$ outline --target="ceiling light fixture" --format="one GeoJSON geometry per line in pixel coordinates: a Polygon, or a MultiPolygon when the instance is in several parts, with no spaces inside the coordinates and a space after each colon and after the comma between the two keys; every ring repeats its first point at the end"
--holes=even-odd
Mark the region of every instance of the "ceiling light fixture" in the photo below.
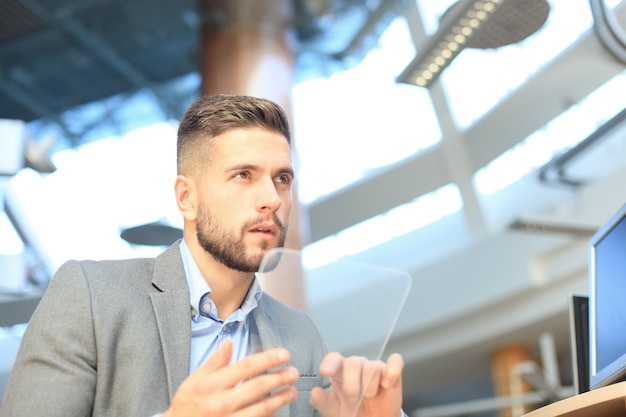
{"type": "Polygon", "coordinates": [[[154,222],[124,229],[119,236],[129,243],[136,245],[159,246],[168,246],[172,244],[178,239],[183,237],[182,229],[159,222],[154,222]]]}
{"type": "Polygon", "coordinates": [[[398,82],[425,87],[429,87],[460,52],[467,47],[484,49],[495,48],[520,41],[538,30],[546,22],[549,11],[549,6],[546,0],[460,0],[447,10],[442,17],[439,28],[435,35],[429,38],[423,47],[419,48],[417,55],[397,79],[398,82]]]}

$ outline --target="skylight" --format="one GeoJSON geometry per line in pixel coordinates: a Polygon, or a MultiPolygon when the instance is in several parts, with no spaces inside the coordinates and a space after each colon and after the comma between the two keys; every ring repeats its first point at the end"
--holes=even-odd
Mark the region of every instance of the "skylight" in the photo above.
{"type": "Polygon", "coordinates": [[[303,249],[303,260],[310,269],[328,264],[335,260],[368,250],[389,241],[394,238],[404,235],[443,218],[448,215],[461,210],[463,204],[457,185],[450,184],[424,195],[411,202],[398,206],[387,212],[350,227],[335,235],[314,242],[303,249]]]}
{"type": "Polygon", "coordinates": [[[299,83],[293,88],[295,140],[300,162],[298,169],[300,201],[307,204],[361,180],[416,153],[439,142],[441,134],[428,92],[411,86],[395,84],[395,78],[415,53],[405,20],[398,17],[381,37],[378,47],[371,50],[360,64],[351,69],[337,73],[328,78],[319,78],[299,83]]]}
{"type": "Polygon", "coordinates": [[[466,129],[520,87],[542,68],[579,39],[581,35],[592,27],[592,18],[587,0],[551,0],[550,11],[547,22],[537,33],[518,43],[494,49],[482,50],[469,48],[464,50],[442,74],[444,88],[449,99],[450,106],[458,127],[462,130],[466,129]]]}
{"type": "Polygon", "coordinates": [[[626,71],[609,81],[586,98],[563,113],[539,130],[477,172],[474,179],[477,191],[484,195],[490,195],[512,184],[534,170],[544,165],[560,153],[578,144],[597,129],[602,124],[610,119],[626,107],[626,97],[622,94],[615,94],[616,91],[626,91],[626,71]]]}

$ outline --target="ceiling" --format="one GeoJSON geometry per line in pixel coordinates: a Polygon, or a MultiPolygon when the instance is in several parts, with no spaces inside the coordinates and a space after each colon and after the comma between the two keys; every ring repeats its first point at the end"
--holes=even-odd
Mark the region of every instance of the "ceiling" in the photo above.
{"type": "MultiPolygon", "coordinates": [[[[195,13],[195,1],[86,1],[82,2],[50,1],[45,2],[8,0],[0,4],[0,92],[0,113],[2,117],[31,121],[44,118],[60,123],[71,137],[80,137],[82,132],[74,130],[63,121],[62,113],[78,106],[119,94],[157,86],[195,70],[196,31],[191,22],[195,13]]],[[[176,97],[171,96],[160,103],[171,116],[179,113],[176,97]]]]}
{"type": "MultiPolygon", "coordinates": [[[[71,109],[120,94],[129,94],[144,89],[153,94],[165,118],[178,120],[191,100],[198,93],[197,86],[181,86],[176,80],[198,71],[198,49],[199,31],[203,20],[197,0],[84,0],[79,2],[67,0],[3,0],[0,4],[0,117],[28,122],[40,119],[56,122],[73,147],[78,145],[85,133],[103,119],[84,123],[69,120],[63,113],[71,109]]],[[[385,11],[396,2],[355,0],[329,1],[294,0],[289,3],[292,9],[293,46],[297,61],[299,77],[306,77],[343,67],[358,54],[362,27],[371,33],[383,20],[385,11]]],[[[246,7],[247,0],[240,0],[240,7],[246,7]]],[[[270,4],[275,0],[263,0],[270,4]]]]}

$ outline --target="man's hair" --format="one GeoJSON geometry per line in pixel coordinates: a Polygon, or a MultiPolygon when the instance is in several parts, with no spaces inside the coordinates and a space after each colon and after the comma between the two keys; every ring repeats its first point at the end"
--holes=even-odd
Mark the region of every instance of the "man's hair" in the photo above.
{"type": "Polygon", "coordinates": [[[248,96],[222,94],[203,96],[192,104],[185,113],[179,125],[177,136],[177,170],[179,174],[197,170],[211,156],[210,145],[214,137],[232,129],[247,128],[264,128],[283,135],[291,147],[291,136],[288,119],[284,110],[277,104],[270,100],[248,96]]]}

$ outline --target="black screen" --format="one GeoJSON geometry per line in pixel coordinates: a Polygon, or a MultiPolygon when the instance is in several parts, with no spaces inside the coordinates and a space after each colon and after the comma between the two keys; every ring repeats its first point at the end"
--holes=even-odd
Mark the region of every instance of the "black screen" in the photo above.
{"type": "Polygon", "coordinates": [[[582,295],[572,295],[570,301],[570,323],[571,337],[572,359],[573,379],[575,390],[575,394],[580,394],[589,391],[590,387],[589,372],[589,297],[582,295]]]}

